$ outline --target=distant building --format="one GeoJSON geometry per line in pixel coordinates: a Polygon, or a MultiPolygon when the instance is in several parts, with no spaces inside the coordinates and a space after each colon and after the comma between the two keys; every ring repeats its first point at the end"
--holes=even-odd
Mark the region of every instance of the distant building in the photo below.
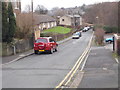
{"type": "Polygon", "coordinates": [[[56,19],[52,18],[52,17],[47,15],[43,15],[33,14],[34,19],[33,23],[34,21],[34,24],[35,28],[34,26],[35,34],[35,38],[36,40],[39,36],[40,38],[40,31],[42,30],[51,28],[57,26],[57,24],[56,19]]]}
{"type": "Polygon", "coordinates": [[[59,25],[73,26],[77,26],[82,25],[82,17],[79,15],[65,15],[61,17],[60,16],[59,25]]]}

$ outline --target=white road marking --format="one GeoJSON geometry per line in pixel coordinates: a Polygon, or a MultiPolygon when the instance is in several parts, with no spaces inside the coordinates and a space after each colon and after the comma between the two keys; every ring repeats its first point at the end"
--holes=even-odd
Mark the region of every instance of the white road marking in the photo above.
{"type": "Polygon", "coordinates": [[[119,62],[118,58],[115,58],[116,62],[119,63],[119,62]]]}

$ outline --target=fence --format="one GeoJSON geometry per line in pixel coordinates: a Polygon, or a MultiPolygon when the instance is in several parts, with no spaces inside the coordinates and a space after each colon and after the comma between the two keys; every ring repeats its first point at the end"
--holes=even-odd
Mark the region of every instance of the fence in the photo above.
{"type": "Polygon", "coordinates": [[[29,50],[33,48],[33,38],[28,38],[30,39],[25,39],[19,40],[14,44],[10,44],[2,43],[2,56],[6,56],[11,55],[22,52],[29,50]]]}

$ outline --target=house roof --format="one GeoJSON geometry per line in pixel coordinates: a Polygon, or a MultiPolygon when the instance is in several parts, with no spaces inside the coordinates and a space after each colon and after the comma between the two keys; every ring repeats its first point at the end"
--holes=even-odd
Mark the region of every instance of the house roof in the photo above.
{"type": "Polygon", "coordinates": [[[80,17],[80,15],[74,15],[74,17],[80,17]]]}
{"type": "Polygon", "coordinates": [[[47,15],[43,15],[33,14],[34,20],[34,24],[46,23],[47,22],[53,22],[57,20],[53,18],[52,17],[47,15]]]}
{"type": "Polygon", "coordinates": [[[73,18],[75,17],[79,17],[80,18],[82,16],[78,15],[65,15],[65,16],[73,18]]]}

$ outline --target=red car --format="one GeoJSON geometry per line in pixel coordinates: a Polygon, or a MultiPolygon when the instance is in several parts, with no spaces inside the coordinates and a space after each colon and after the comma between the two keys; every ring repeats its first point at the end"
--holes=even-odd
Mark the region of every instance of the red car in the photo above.
{"type": "Polygon", "coordinates": [[[52,54],[54,51],[57,51],[57,48],[58,44],[51,38],[53,37],[41,37],[37,39],[34,43],[34,53],[37,54],[40,52],[48,52],[52,54]]]}

